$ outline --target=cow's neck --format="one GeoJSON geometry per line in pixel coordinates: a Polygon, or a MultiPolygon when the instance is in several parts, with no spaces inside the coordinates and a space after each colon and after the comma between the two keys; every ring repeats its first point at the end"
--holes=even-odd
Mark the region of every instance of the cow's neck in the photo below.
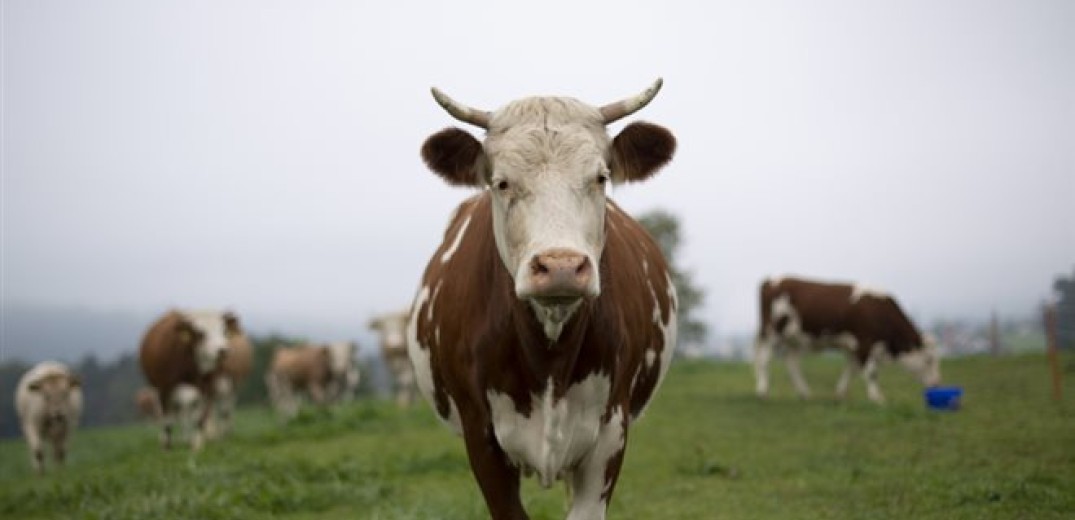
{"type": "Polygon", "coordinates": [[[512,321],[520,342],[524,364],[538,381],[554,380],[558,389],[566,389],[572,380],[590,321],[591,303],[581,302],[575,306],[574,311],[562,322],[558,324],[555,338],[547,334],[548,324],[540,319],[538,311],[529,302],[518,302],[513,306],[512,321]]]}

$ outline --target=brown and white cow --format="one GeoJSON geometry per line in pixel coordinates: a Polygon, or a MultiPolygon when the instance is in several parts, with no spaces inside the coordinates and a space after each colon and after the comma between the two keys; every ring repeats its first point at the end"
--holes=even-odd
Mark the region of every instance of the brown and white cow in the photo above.
{"type": "Polygon", "coordinates": [[[332,360],[331,350],[327,346],[313,345],[300,345],[295,347],[279,348],[274,353],[265,380],[273,406],[283,419],[293,418],[298,412],[301,394],[305,394],[314,404],[323,405],[327,403],[333,379],[332,360]]]}
{"type": "Polygon", "coordinates": [[[387,313],[375,317],[370,320],[368,327],[378,333],[381,353],[392,377],[393,392],[398,405],[404,407],[410,405],[414,398],[415,375],[413,366],[408,356],[406,340],[407,325],[410,315],[409,309],[404,311],[387,313]]]}
{"type": "Polygon", "coordinates": [[[51,443],[55,464],[62,465],[65,460],[67,442],[77,426],[82,412],[83,402],[80,379],[64,365],[56,362],[42,362],[25,373],[20,379],[16,387],[15,406],[23,433],[27,441],[33,466],[39,474],[44,473],[45,463],[44,442],[51,443]]]}
{"type": "Polygon", "coordinates": [[[423,276],[408,325],[408,349],[417,373],[419,388],[441,418],[463,437],[470,464],[493,519],[528,518],[520,498],[520,475],[534,475],[545,488],[563,478],[571,494],[569,520],[603,518],[620,472],[629,429],[653,396],[671,361],[676,335],[676,292],[660,250],[645,230],[607,197],[608,184],[644,181],[671,159],[676,143],[668,129],[636,121],[611,140],[605,126],[642,108],[656,95],[661,80],[640,95],[599,108],[564,97],[533,97],[513,102],[492,113],[463,106],[434,89],[434,97],[453,117],[488,130],[483,143],[457,127],[431,135],[421,149],[426,164],[449,183],[483,189],[458,207],[423,276]]]}
{"type": "Polygon", "coordinates": [[[179,385],[186,384],[196,387],[201,393],[205,404],[190,443],[194,449],[200,449],[204,441],[208,417],[212,413],[215,397],[216,378],[220,375],[221,364],[231,346],[248,341],[235,313],[216,311],[169,311],[152,324],[145,334],[140,349],[140,363],[146,380],[157,391],[162,411],[162,447],[171,448],[173,423],[177,412],[173,395],[179,385]]]}
{"type": "Polygon", "coordinates": [[[844,398],[853,372],[861,372],[867,387],[868,397],[874,402],[883,403],[884,398],[877,382],[878,364],[884,360],[895,359],[917,376],[925,386],[940,385],[939,357],[933,344],[921,334],[890,295],[858,285],[816,282],[798,278],[779,278],[763,281],[760,290],[760,305],[761,317],[755,348],[756,393],[765,397],[769,391],[768,365],[774,352],[784,356],[791,381],[802,398],[809,397],[810,390],[800,370],[799,361],[803,353],[825,349],[838,349],[846,354],[848,363],[837,384],[836,395],[844,398]]]}

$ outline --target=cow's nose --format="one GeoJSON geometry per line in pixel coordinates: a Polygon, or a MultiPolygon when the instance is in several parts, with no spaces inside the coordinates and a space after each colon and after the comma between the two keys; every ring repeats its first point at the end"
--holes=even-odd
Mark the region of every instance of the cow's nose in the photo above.
{"type": "Polygon", "coordinates": [[[565,303],[585,296],[593,278],[593,267],[587,256],[569,249],[551,249],[536,255],[530,260],[529,287],[529,296],[533,298],[557,303],[562,299],[565,303]]]}

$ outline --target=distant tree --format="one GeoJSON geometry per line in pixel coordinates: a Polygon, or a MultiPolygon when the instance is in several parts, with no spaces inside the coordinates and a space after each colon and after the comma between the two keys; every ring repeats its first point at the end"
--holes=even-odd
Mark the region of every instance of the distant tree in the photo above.
{"type": "Polygon", "coordinates": [[[678,340],[680,345],[695,345],[704,343],[708,332],[707,324],[697,318],[694,313],[704,301],[704,292],[693,279],[693,273],[684,269],[678,265],[676,255],[682,242],[679,219],[668,211],[657,209],[641,215],[638,220],[651,234],[661,249],[669,264],[673,281],[676,287],[679,301],[678,320],[678,340]]]}
{"type": "Polygon", "coordinates": [[[1075,349],[1075,267],[1070,277],[1059,276],[1054,282],[1054,289],[1059,297],[1056,305],[1057,319],[1057,337],[1059,348],[1075,349]]]}

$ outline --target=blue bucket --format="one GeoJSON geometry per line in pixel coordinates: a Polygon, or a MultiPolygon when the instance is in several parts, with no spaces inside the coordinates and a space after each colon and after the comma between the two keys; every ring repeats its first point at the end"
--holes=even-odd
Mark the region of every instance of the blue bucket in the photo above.
{"type": "Polygon", "coordinates": [[[939,386],[926,389],[924,392],[924,397],[927,405],[930,409],[955,411],[960,408],[963,389],[957,386],[939,386]]]}

